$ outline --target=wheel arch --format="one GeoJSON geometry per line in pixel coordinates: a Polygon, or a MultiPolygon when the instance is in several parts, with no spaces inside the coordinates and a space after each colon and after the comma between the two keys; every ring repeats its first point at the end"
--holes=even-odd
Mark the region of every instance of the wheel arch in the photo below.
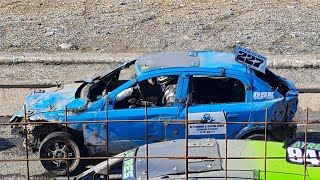
{"type": "Polygon", "coordinates": [[[35,127],[32,131],[33,136],[39,140],[39,142],[37,145],[38,149],[43,140],[50,134],[54,132],[64,132],[70,134],[73,140],[74,139],[77,143],[81,142],[83,145],[83,134],[81,131],[75,130],[69,127],[64,126],[59,124],[43,124],[35,127]]]}
{"type": "MultiPolygon", "coordinates": [[[[256,139],[258,137],[265,137],[265,131],[263,130],[254,130],[252,131],[242,135],[239,139],[256,139]]],[[[267,140],[273,140],[275,139],[273,135],[271,134],[273,133],[267,132],[267,140]]],[[[265,139],[260,139],[263,140],[265,139]]]]}
{"type": "MultiPolygon", "coordinates": [[[[260,135],[264,135],[265,134],[265,130],[264,127],[260,127],[262,126],[255,128],[246,128],[239,132],[235,137],[235,139],[245,139],[250,136],[256,134],[260,135]]],[[[273,136],[269,129],[267,132],[267,134],[268,136],[273,137],[273,136]]]]}

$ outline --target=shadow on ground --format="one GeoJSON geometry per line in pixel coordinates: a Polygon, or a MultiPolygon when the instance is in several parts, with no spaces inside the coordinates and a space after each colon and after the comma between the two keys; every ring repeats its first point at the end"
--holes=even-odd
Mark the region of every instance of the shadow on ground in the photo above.
{"type": "MultiPolygon", "coordinates": [[[[44,179],[54,179],[57,177],[55,175],[48,173],[50,172],[46,172],[41,174],[36,175],[32,175],[32,179],[35,180],[43,180],[45,176],[46,178],[44,179]]],[[[67,177],[66,176],[65,180],[69,179],[67,177]]],[[[70,179],[72,179],[71,177],[70,179]]]]}
{"type": "MultiPolygon", "coordinates": [[[[320,132],[308,132],[307,135],[307,141],[310,142],[320,143],[320,132]]],[[[297,139],[302,140],[304,141],[305,139],[305,134],[304,132],[300,132],[296,134],[297,139]]]]}
{"type": "Polygon", "coordinates": [[[22,175],[21,173],[11,173],[13,174],[8,174],[4,175],[0,174],[0,179],[18,179],[22,177],[25,178],[27,178],[26,175],[22,175]]]}
{"type": "Polygon", "coordinates": [[[9,149],[15,147],[15,145],[11,143],[11,142],[6,139],[0,138],[0,151],[8,150],[9,149]]]}

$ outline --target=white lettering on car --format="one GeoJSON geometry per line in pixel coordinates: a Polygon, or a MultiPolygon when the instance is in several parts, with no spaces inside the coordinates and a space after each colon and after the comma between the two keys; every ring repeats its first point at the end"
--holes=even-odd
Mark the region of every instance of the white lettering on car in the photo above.
{"type": "Polygon", "coordinates": [[[254,100],[262,100],[264,99],[269,100],[274,99],[274,92],[254,92],[253,95],[254,100]]]}
{"type": "Polygon", "coordinates": [[[313,149],[308,149],[306,150],[306,154],[304,154],[303,149],[291,147],[288,147],[287,150],[287,159],[288,161],[293,163],[302,164],[304,163],[304,159],[307,164],[310,164],[314,166],[320,166],[320,151],[312,150],[313,149]]]}
{"type": "Polygon", "coordinates": [[[225,124],[209,124],[212,123],[217,123],[221,122],[222,123],[226,122],[226,119],[223,111],[219,111],[217,112],[211,112],[193,113],[189,113],[188,115],[188,119],[191,120],[200,120],[200,121],[205,124],[189,124],[189,135],[206,135],[221,134],[225,134],[225,124]]]}

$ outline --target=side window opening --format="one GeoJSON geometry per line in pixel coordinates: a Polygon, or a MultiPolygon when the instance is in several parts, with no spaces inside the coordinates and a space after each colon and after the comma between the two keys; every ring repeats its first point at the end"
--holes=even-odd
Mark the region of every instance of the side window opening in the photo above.
{"type": "Polygon", "coordinates": [[[205,104],[224,103],[241,102],[245,102],[245,86],[240,80],[232,78],[225,77],[203,76],[194,76],[190,78],[189,89],[189,94],[188,92],[189,100],[194,104],[205,104]]]}
{"type": "Polygon", "coordinates": [[[172,106],[175,99],[176,91],[178,80],[178,75],[172,76],[161,76],[147,79],[143,81],[137,83],[131,87],[126,89],[118,94],[116,98],[116,101],[114,105],[114,109],[135,108],[140,107],[144,107],[146,102],[150,106],[155,107],[168,106],[172,106]]]}
{"type": "Polygon", "coordinates": [[[256,76],[265,82],[275,90],[277,91],[284,96],[285,96],[289,89],[286,83],[284,82],[280,79],[273,73],[268,69],[266,69],[265,74],[261,72],[257,71],[255,71],[256,76]]]}

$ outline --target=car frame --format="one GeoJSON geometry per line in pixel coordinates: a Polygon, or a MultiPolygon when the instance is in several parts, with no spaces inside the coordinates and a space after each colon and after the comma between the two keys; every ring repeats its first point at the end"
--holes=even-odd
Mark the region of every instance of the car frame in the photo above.
{"type": "MultiPolygon", "coordinates": [[[[74,84],[62,86],[45,91],[36,91],[25,98],[26,112],[21,110],[11,118],[10,122],[21,122],[25,114],[29,122],[53,122],[43,124],[39,123],[27,125],[29,141],[25,145],[39,152],[40,158],[53,158],[53,161],[41,160],[43,166],[52,173],[59,175],[66,174],[65,161],[55,160],[57,158],[91,156],[114,154],[148,143],[185,138],[185,123],[188,119],[189,138],[198,138],[263,139],[265,126],[263,122],[281,122],[268,124],[268,139],[281,140],[294,134],[296,126],[283,123],[291,121],[297,109],[298,98],[298,91],[292,82],[274,74],[266,68],[266,58],[244,48],[239,47],[232,53],[211,51],[169,52],[151,53],[124,64],[106,75],[97,77],[89,81],[79,81],[74,84]],[[176,81],[175,100],[171,105],[158,105],[154,99],[157,95],[148,95],[145,99],[143,94],[153,91],[158,93],[160,85],[155,86],[148,84],[149,80],[164,76],[167,77],[172,76],[177,77],[176,81]],[[135,67],[136,75],[128,80],[119,80],[120,72],[133,66],[135,67]],[[122,101],[117,101],[118,95],[131,88],[135,88],[136,98],[127,97],[122,101]],[[207,93],[217,92],[202,97],[200,91],[207,93]],[[226,132],[226,122],[230,123],[226,132]],[[146,126],[145,119],[149,119],[146,126]],[[66,129],[65,122],[69,123],[66,129]]],[[[80,160],[75,158],[68,171],[73,172],[80,167],[80,160]]],[[[24,132],[24,126],[14,124],[13,131],[24,132]]]]}

